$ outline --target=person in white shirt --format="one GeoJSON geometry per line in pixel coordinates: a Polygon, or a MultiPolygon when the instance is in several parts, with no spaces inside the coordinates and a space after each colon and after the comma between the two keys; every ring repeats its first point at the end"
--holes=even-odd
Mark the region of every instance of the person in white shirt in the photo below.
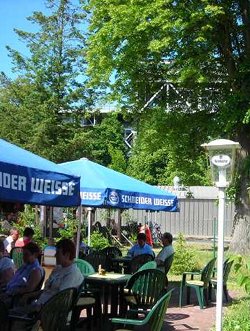
{"type": "Polygon", "coordinates": [[[5,250],[8,252],[6,253],[10,253],[12,248],[15,246],[15,242],[16,242],[19,236],[19,233],[17,229],[16,228],[12,228],[10,231],[10,235],[4,240],[4,244],[5,250]]]}
{"type": "Polygon", "coordinates": [[[165,261],[168,257],[174,253],[174,249],[172,245],[173,237],[171,233],[170,233],[167,232],[162,235],[162,241],[163,247],[156,257],[155,260],[159,269],[164,270],[165,267],[164,266],[165,261]]]}
{"type": "Polygon", "coordinates": [[[42,305],[46,303],[51,297],[60,291],[69,288],[73,287],[78,288],[83,281],[83,276],[75,263],[74,265],[75,251],[75,245],[71,240],[67,239],[61,239],[56,245],[56,259],[57,265],[49,277],[45,284],[44,290],[38,300],[33,303],[36,305],[42,305]]]}

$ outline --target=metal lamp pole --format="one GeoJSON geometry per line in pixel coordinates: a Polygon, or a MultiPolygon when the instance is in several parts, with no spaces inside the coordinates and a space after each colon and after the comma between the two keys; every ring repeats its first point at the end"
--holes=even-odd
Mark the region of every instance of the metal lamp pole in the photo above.
{"type": "Polygon", "coordinates": [[[223,311],[223,276],[224,254],[224,231],[225,209],[225,200],[226,196],[225,189],[229,184],[231,180],[233,174],[234,166],[236,155],[236,150],[240,148],[240,143],[225,139],[218,139],[205,144],[200,145],[203,147],[209,152],[210,164],[212,172],[213,181],[214,181],[219,190],[218,221],[217,244],[218,244],[217,253],[217,286],[216,309],[216,331],[222,331],[223,311]]]}
{"type": "Polygon", "coordinates": [[[223,274],[224,252],[224,231],[225,209],[225,201],[226,193],[225,195],[226,183],[226,172],[224,168],[219,168],[219,180],[216,184],[219,190],[219,195],[218,193],[219,198],[218,213],[218,233],[217,238],[218,242],[217,255],[217,280],[216,303],[216,331],[222,331],[223,303],[223,274]]]}

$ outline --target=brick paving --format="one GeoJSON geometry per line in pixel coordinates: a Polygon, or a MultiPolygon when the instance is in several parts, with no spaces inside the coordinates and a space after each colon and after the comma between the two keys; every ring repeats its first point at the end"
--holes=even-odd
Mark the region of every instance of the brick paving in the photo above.
{"type": "MultiPolygon", "coordinates": [[[[164,320],[163,331],[189,331],[193,330],[206,331],[210,331],[215,324],[215,314],[216,306],[215,302],[211,302],[208,307],[204,309],[200,309],[195,294],[191,290],[191,296],[190,305],[185,305],[185,294],[184,297],[184,304],[181,308],[178,306],[179,288],[179,284],[170,284],[170,288],[175,286],[175,290],[172,296],[168,310],[164,320]]],[[[229,295],[234,298],[237,294],[230,292],[229,295]]],[[[225,306],[228,304],[224,304],[224,308],[225,306]]]]}

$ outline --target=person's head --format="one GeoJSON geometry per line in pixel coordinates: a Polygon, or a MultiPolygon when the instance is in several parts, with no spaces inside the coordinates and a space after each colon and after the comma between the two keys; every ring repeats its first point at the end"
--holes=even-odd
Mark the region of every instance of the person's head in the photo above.
{"type": "Polygon", "coordinates": [[[172,245],[173,237],[171,233],[166,232],[166,234],[165,232],[162,236],[162,242],[164,246],[167,246],[172,245]]]}
{"type": "Polygon", "coordinates": [[[139,246],[142,247],[144,246],[146,241],[146,237],[145,233],[139,233],[137,236],[137,241],[139,246]]]}
{"type": "Polygon", "coordinates": [[[32,238],[34,235],[34,230],[32,228],[28,227],[27,226],[24,230],[23,235],[23,237],[28,237],[26,238],[32,239],[32,238]]]}
{"type": "Polygon", "coordinates": [[[12,236],[13,241],[16,241],[18,239],[19,235],[19,231],[15,228],[11,228],[10,233],[11,238],[12,236]]]}
{"type": "Polygon", "coordinates": [[[76,251],[75,244],[69,239],[61,239],[56,245],[56,259],[57,265],[61,265],[62,267],[66,267],[72,264],[75,257],[75,249],[76,251]]]}
{"type": "Polygon", "coordinates": [[[40,254],[40,249],[38,245],[32,242],[29,243],[23,247],[23,259],[24,263],[26,263],[30,264],[34,262],[38,257],[40,254]]]}

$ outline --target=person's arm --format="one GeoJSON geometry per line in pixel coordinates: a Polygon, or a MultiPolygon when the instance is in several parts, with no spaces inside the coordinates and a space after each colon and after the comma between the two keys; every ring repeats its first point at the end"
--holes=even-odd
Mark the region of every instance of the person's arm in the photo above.
{"type": "Polygon", "coordinates": [[[28,280],[25,287],[23,287],[19,289],[16,290],[18,291],[14,294],[22,294],[27,292],[31,292],[35,290],[39,284],[39,281],[40,283],[42,277],[41,272],[42,271],[38,268],[33,270],[32,271],[28,280]]]}
{"type": "Polygon", "coordinates": [[[127,255],[133,257],[134,253],[134,250],[135,246],[132,246],[128,251],[127,255]]]}
{"type": "Polygon", "coordinates": [[[12,267],[8,268],[2,271],[1,273],[0,286],[4,286],[7,285],[7,284],[13,276],[14,275],[14,271],[12,267]]]}

